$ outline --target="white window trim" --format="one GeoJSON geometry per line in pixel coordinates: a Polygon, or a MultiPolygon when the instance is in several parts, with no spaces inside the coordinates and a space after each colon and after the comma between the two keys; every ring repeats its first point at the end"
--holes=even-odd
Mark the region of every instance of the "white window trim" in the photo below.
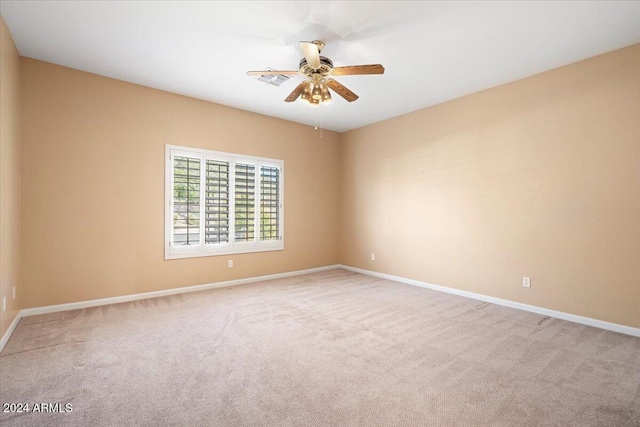
{"type": "Polygon", "coordinates": [[[284,250],[284,161],[282,160],[228,153],[167,144],[165,150],[165,260],[175,259],[248,253],[284,250]],[[230,162],[229,179],[230,198],[229,203],[229,213],[235,212],[235,197],[231,197],[235,184],[235,163],[254,164],[256,168],[255,197],[255,215],[254,232],[255,240],[251,242],[235,242],[235,225],[234,216],[230,215],[229,234],[229,242],[221,244],[204,244],[205,208],[203,193],[205,188],[204,171],[207,157],[230,162]],[[173,167],[172,156],[184,156],[200,159],[201,177],[200,235],[201,241],[200,245],[182,246],[172,246],[171,241],[173,234],[173,167]],[[260,169],[263,166],[280,168],[279,197],[279,240],[260,241],[260,230],[260,169]]]}

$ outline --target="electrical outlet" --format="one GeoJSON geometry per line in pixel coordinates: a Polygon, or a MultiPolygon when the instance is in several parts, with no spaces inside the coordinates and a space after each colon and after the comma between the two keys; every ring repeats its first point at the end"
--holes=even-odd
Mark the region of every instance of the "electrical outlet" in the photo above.
{"type": "Polygon", "coordinates": [[[5,312],[6,310],[6,297],[5,295],[2,299],[2,312],[5,312]]]}
{"type": "Polygon", "coordinates": [[[529,277],[523,277],[522,284],[522,286],[526,288],[530,288],[531,286],[531,278],[529,277]]]}
{"type": "Polygon", "coordinates": [[[16,297],[16,288],[17,287],[13,286],[12,295],[12,297],[15,301],[16,297]]]}
{"type": "Polygon", "coordinates": [[[233,266],[233,260],[228,260],[228,268],[233,268],[234,264],[233,266]]]}
{"type": "Polygon", "coordinates": [[[370,257],[371,261],[375,261],[375,255],[373,252],[370,257]]]}

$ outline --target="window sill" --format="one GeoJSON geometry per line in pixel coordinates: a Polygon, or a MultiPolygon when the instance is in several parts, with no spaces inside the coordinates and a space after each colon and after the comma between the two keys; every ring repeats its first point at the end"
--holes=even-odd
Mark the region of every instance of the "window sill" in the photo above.
{"type": "Polygon", "coordinates": [[[219,256],[224,256],[240,254],[265,252],[284,251],[284,245],[283,245],[262,248],[253,246],[245,248],[240,247],[233,250],[221,251],[206,251],[187,253],[169,253],[169,249],[165,253],[165,260],[170,260],[188,258],[219,256]]]}

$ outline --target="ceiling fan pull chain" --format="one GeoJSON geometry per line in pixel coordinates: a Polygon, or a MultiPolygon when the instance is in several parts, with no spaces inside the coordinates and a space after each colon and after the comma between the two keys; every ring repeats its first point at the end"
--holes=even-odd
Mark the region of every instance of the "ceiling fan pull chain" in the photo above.
{"type": "Polygon", "coordinates": [[[323,124],[323,103],[320,103],[319,107],[320,121],[320,138],[322,138],[323,124]]]}

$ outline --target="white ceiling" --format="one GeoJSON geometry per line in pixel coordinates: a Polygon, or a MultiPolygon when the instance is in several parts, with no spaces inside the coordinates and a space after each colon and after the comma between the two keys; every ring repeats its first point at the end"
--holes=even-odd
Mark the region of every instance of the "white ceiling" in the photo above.
{"type": "Polygon", "coordinates": [[[640,42],[640,1],[435,2],[331,1],[298,2],[112,1],[19,1],[1,0],[0,9],[21,55],[147,86],[310,125],[321,119],[323,128],[342,132],[406,113],[636,43],[640,42]],[[384,75],[343,76],[335,78],[361,97],[350,104],[335,94],[333,103],[318,108],[299,102],[282,102],[302,77],[294,77],[279,87],[268,85],[245,75],[245,71],[266,69],[296,70],[302,55],[298,41],[325,40],[323,55],[332,59],[335,66],[380,63],[387,69],[384,75]]]}

